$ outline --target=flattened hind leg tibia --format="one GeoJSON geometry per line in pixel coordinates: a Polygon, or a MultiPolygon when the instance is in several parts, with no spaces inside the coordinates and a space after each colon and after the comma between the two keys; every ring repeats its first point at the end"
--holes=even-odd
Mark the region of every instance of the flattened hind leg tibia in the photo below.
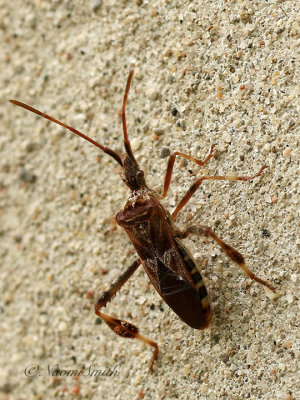
{"type": "Polygon", "coordinates": [[[112,317],[102,313],[96,310],[96,305],[95,307],[96,315],[100,317],[115,333],[124,338],[134,339],[138,339],[154,347],[153,357],[150,363],[149,370],[153,370],[154,363],[157,359],[158,353],[158,344],[153,341],[139,334],[139,328],[129,322],[112,317]]]}
{"type": "Polygon", "coordinates": [[[246,266],[244,258],[241,253],[240,253],[229,245],[225,243],[222,239],[218,237],[214,231],[209,227],[201,225],[196,226],[192,226],[188,228],[185,232],[188,234],[193,234],[210,237],[214,239],[231,259],[240,266],[249,277],[259,283],[265,286],[274,292],[275,292],[275,288],[271,284],[264,280],[258,277],[250,270],[246,266]]]}
{"type": "Polygon", "coordinates": [[[150,370],[153,370],[154,363],[157,359],[158,353],[158,345],[151,340],[139,334],[139,329],[134,325],[126,321],[115,318],[101,312],[100,313],[100,309],[105,306],[120,289],[130,277],[136,270],[141,263],[141,260],[136,260],[111,286],[107,291],[105,291],[95,304],[95,311],[96,315],[102,319],[115,333],[122,337],[132,339],[138,339],[150,345],[154,348],[153,356],[150,365],[150,370]]]}

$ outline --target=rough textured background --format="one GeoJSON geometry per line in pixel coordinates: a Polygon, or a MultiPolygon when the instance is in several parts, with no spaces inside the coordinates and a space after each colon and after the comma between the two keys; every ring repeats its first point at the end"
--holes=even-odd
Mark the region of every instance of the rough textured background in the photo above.
{"type": "Polygon", "coordinates": [[[298,183],[297,144],[297,47],[299,36],[297,1],[118,1],[0,0],[1,51],[0,99],[1,201],[1,316],[0,381],[1,399],[77,398],[81,399],[272,399],[285,400],[298,398],[296,315],[298,298],[296,216],[298,183]],[[213,158],[204,170],[191,163],[177,161],[170,191],[164,203],[169,210],[173,210],[197,174],[254,174],[265,162],[269,167],[260,178],[248,183],[204,183],[177,219],[179,228],[198,221],[213,227],[218,234],[244,254],[250,268],[260,276],[271,280],[278,287],[277,300],[242,274],[212,241],[196,238],[185,241],[203,271],[214,309],[214,318],[210,329],[203,332],[194,331],[179,320],[160,299],[141,268],[107,307],[107,312],[138,324],[142,334],[159,342],[160,354],[154,373],[147,371],[152,350],[138,341],[127,341],[114,335],[105,324],[97,324],[93,311],[94,300],[135,258],[131,245],[122,230],[113,230],[113,216],[124,204],[128,191],[120,180],[116,164],[92,146],[59,127],[8,103],[8,98],[17,98],[69,123],[104,144],[116,149],[122,149],[120,109],[128,72],[134,63],[135,73],[127,110],[128,127],[137,158],[147,174],[149,184],[161,192],[169,152],[179,150],[203,159],[212,143],[218,144],[213,158]],[[118,367],[115,377],[52,377],[46,373],[57,364],[67,370],[84,368],[104,369],[118,367]],[[25,377],[24,370],[30,364],[39,364],[41,376],[25,377]]]}

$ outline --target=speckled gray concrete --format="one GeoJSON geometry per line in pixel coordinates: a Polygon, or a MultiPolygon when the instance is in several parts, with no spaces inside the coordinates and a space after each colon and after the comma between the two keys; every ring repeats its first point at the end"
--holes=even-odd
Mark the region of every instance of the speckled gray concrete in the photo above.
{"type": "Polygon", "coordinates": [[[0,0],[1,42],[0,110],[1,190],[1,289],[0,399],[39,399],[62,398],[95,399],[299,399],[296,325],[298,272],[296,218],[299,167],[297,157],[297,98],[299,89],[296,65],[299,32],[296,1],[123,1],[12,1],[0,0]],[[116,164],[92,146],[59,127],[8,103],[8,98],[17,98],[69,123],[107,146],[117,149],[122,148],[120,109],[129,68],[134,63],[135,73],[127,111],[128,127],[138,161],[147,173],[149,185],[161,192],[168,154],[176,149],[203,159],[212,143],[217,143],[215,156],[204,170],[191,163],[177,161],[170,191],[164,203],[169,210],[173,210],[197,174],[253,174],[265,163],[270,168],[251,183],[204,183],[177,219],[179,228],[198,221],[213,227],[218,234],[244,254],[249,267],[260,276],[271,280],[279,290],[275,300],[259,285],[250,281],[211,240],[193,239],[185,241],[205,276],[214,311],[214,318],[210,329],[199,333],[184,325],[158,296],[141,267],[107,307],[107,312],[138,324],[141,333],[158,342],[160,349],[158,362],[152,375],[147,368],[153,350],[142,343],[119,338],[103,324],[98,325],[92,309],[95,299],[135,258],[131,245],[122,230],[113,231],[113,216],[122,206],[129,192],[118,177],[116,164]],[[118,368],[115,377],[62,377],[44,376],[26,377],[23,370],[30,364],[53,368],[56,364],[68,370],[92,366],[97,369],[118,368]]]}

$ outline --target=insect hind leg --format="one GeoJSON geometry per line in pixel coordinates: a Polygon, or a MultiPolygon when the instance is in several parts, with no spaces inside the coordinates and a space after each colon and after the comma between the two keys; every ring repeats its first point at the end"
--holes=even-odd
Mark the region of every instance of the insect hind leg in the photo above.
{"type": "Polygon", "coordinates": [[[96,315],[100,317],[115,333],[124,338],[138,339],[154,347],[154,350],[151,362],[148,369],[153,370],[153,365],[157,359],[158,353],[158,347],[157,343],[141,335],[137,326],[129,322],[112,317],[106,314],[100,312],[97,308],[100,306],[96,303],[95,307],[95,311],[96,315]]]}
{"type": "Polygon", "coordinates": [[[154,363],[157,359],[158,353],[158,345],[153,341],[143,336],[139,333],[139,329],[135,325],[123,320],[121,320],[100,312],[100,309],[105,306],[120,289],[125,283],[133,274],[141,263],[139,259],[129,266],[129,267],[117,280],[115,283],[113,283],[109,289],[103,293],[94,306],[96,315],[102,319],[115,333],[122,337],[127,338],[134,339],[138,339],[154,347],[153,356],[149,367],[152,371],[154,363]]]}
{"type": "Polygon", "coordinates": [[[215,240],[230,258],[241,267],[248,276],[252,279],[261,284],[265,286],[274,292],[275,292],[275,288],[268,282],[256,276],[252,271],[247,268],[243,255],[226,243],[220,238],[216,234],[211,228],[207,226],[199,225],[197,226],[195,225],[188,228],[185,232],[187,234],[194,234],[202,236],[210,237],[215,240]]]}

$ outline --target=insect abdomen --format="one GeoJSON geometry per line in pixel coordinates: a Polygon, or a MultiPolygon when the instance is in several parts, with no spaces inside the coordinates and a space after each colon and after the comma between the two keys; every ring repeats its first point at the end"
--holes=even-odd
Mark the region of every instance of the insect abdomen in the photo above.
{"type": "Polygon", "coordinates": [[[178,249],[185,263],[188,270],[190,271],[192,279],[201,301],[202,306],[206,313],[210,313],[210,308],[208,294],[202,277],[199,271],[198,270],[195,262],[191,256],[188,252],[182,245],[180,242],[176,242],[178,247],[178,249]]]}

